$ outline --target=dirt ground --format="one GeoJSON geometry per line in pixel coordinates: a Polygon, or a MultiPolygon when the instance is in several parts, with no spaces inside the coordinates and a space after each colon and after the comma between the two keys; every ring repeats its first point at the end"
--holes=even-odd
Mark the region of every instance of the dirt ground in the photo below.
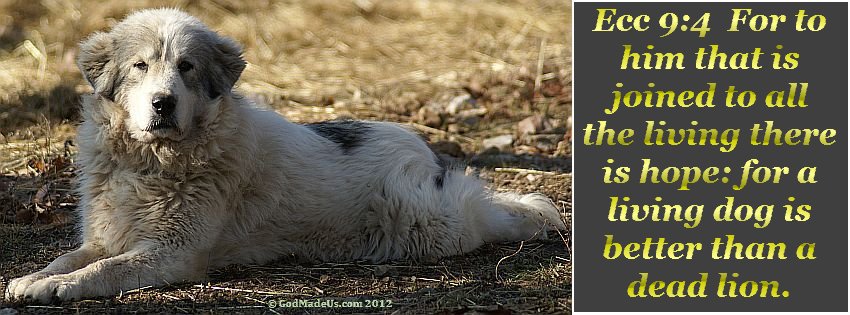
{"type": "MultiPolygon", "coordinates": [[[[194,0],[172,1],[142,0],[114,2],[55,0],[0,0],[0,248],[0,291],[10,279],[39,270],[56,257],[77,247],[74,211],[78,198],[73,192],[75,147],[74,142],[80,95],[91,91],[74,65],[78,42],[88,33],[109,28],[131,10],[148,7],[179,7],[202,19],[214,29],[243,43],[248,66],[235,90],[256,102],[267,105],[297,123],[346,117],[407,123],[428,137],[435,151],[457,158],[496,191],[543,192],[558,204],[569,227],[571,206],[571,161],[569,139],[571,126],[570,9],[567,2],[552,0],[459,1],[439,0],[401,1],[252,1],[194,0]]],[[[211,272],[205,284],[176,284],[163,288],[144,288],[113,297],[42,306],[13,305],[0,300],[0,313],[150,313],[329,313],[464,314],[571,313],[571,272],[570,233],[549,232],[549,240],[487,245],[469,254],[432,263],[401,261],[378,265],[361,262],[304,265],[287,259],[261,266],[234,266],[211,272]],[[269,305],[294,300],[377,303],[371,307],[316,308],[269,305]]]]}

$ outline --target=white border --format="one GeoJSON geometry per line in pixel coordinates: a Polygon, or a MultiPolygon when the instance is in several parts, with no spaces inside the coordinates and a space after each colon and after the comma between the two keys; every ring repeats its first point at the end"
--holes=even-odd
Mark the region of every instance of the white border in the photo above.
{"type": "MultiPolygon", "coordinates": [[[[646,0],[642,1],[632,0],[597,0],[593,1],[583,0],[573,0],[570,5],[572,26],[570,30],[571,44],[571,82],[575,82],[574,70],[575,57],[574,59],[575,41],[574,31],[575,13],[573,3],[578,2],[607,3],[610,2],[631,2],[636,3],[659,2],[686,2],[684,1],[654,1],[646,0]]],[[[572,303],[571,308],[575,314],[599,315],[618,314],[656,314],[654,312],[574,312],[576,303],[574,298],[575,294],[574,282],[576,271],[575,257],[571,257],[572,274],[571,279],[571,299],[572,303]]],[[[737,2],[783,2],[792,3],[807,2],[799,0],[795,1],[787,0],[740,0],[736,1],[732,0],[697,0],[687,2],[724,2],[728,3],[737,2]]],[[[571,147],[571,151],[573,170],[573,174],[575,174],[575,154],[577,147],[574,140],[575,132],[575,127],[578,120],[575,116],[574,103],[572,113],[573,117],[572,134],[573,145],[571,147]]],[[[575,231],[575,216],[571,214],[571,256],[574,252],[575,247],[574,244],[576,236],[572,231],[575,231]]],[[[743,315],[760,314],[775,314],[770,312],[724,312],[721,314],[739,314],[743,315]]],[[[572,202],[575,205],[576,195],[574,175],[571,182],[572,202]]],[[[850,100],[850,53],[848,53],[848,100],[850,100]]],[[[848,278],[847,280],[848,292],[850,292],[850,248],[848,251],[848,278]]],[[[848,3],[848,0],[820,0],[816,2],[848,3]]],[[[817,314],[847,314],[840,312],[821,312],[817,314]]],[[[848,159],[848,179],[850,179],[850,159],[848,159]]],[[[848,244],[850,244],[850,229],[849,227],[847,236],[848,240],[848,244]]],[[[850,155],[850,141],[847,141],[847,149],[850,155]]],[[[665,314],[677,314],[686,312],[665,312],[665,314]]],[[[714,312],[688,312],[691,313],[702,313],[715,314],[714,312]]],[[[848,19],[850,19],[850,4],[848,4],[848,19]]],[[[848,20],[848,34],[850,34],[850,20],[848,20]]],[[[573,96],[572,99],[575,100],[575,89],[572,89],[573,96]]],[[[845,134],[843,139],[847,140],[850,134],[845,134]]],[[[848,121],[850,121],[850,109],[848,109],[848,121]]],[[[848,204],[850,204],[850,192],[848,192],[848,204]]],[[[848,215],[848,228],[850,225],[850,215],[848,215]]],[[[848,41],[848,52],[850,52],[850,41],[848,41]]],[[[848,311],[850,311],[850,300],[848,300],[848,311]]],[[[844,129],[850,132],[850,125],[844,129]]],[[[793,313],[789,312],[786,314],[801,314],[796,312],[793,313]]],[[[846,105],[850,108],[850,103],[846,105]]],[[[850,212],[850,208],[845,210],[850,212]]],[[[574,212],[574,208],[570,210],[574,212]]]]}

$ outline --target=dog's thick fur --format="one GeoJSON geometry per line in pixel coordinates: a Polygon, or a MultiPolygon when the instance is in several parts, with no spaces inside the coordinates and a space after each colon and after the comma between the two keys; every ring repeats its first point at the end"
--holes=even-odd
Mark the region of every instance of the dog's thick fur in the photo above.
{"type": "Polygon", "coordinates": [[[256,108],[230,91],[245,66],[239,45],[207,29],[200,21],[177,10],[160,9],[135,12],[107,33],[95,33],[82,43],[77,64],[96,92],[83,100],[83,121],[78,130],[81,248],[57,258],[43,270],[9,282],[6,299],[45,302],[115,295],[124,290],[202,279],[208,270],[232,264],[264,263],[289,255],[312,261],[391,260],[398,259],[429,260],[471,251],[485,242],[514,241],[545,234],[545,228],[565,228],[556,208],[542,194],[523,195],[487,192],[479,181],[440,161],[421,138],[398,124],[356,121],[336,121],[305,125],[293,124],[273,112],[256,108]],[[175,103],[173,112],[155,110],[152,104],[158,95],[171,95],[175,103]]]}

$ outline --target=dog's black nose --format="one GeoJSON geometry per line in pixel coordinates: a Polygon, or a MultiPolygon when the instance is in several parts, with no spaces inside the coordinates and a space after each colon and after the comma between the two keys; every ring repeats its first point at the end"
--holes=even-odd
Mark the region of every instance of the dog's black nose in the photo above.
{"type": "Polygon", "coordinates": [[[176,105],[176,99],[173,95],[167,94],[156,94],[153,96],[152,105],[156,113],[159,115],[164,116],[171,114],[174,110],[176,105]]]}

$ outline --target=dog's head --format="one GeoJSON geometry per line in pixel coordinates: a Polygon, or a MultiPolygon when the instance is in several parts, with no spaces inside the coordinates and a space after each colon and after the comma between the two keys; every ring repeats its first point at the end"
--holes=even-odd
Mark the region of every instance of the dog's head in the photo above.
{"type": "Polygon", "coordinates": [[[222,97],[229,97],[233,86],[245,67],[241,49],[234,41],[216,34],[194,17],[175,9],[151,9],[133,13],[108,32],[94,34],[82,42],[78,59],[78,65],[87,81],[92,85],[97,96],[105,102],[112,102],[125,111],[124,127],[134,139],[144,142],[160,140],[181,141],[217,113],[222,97]]]}

